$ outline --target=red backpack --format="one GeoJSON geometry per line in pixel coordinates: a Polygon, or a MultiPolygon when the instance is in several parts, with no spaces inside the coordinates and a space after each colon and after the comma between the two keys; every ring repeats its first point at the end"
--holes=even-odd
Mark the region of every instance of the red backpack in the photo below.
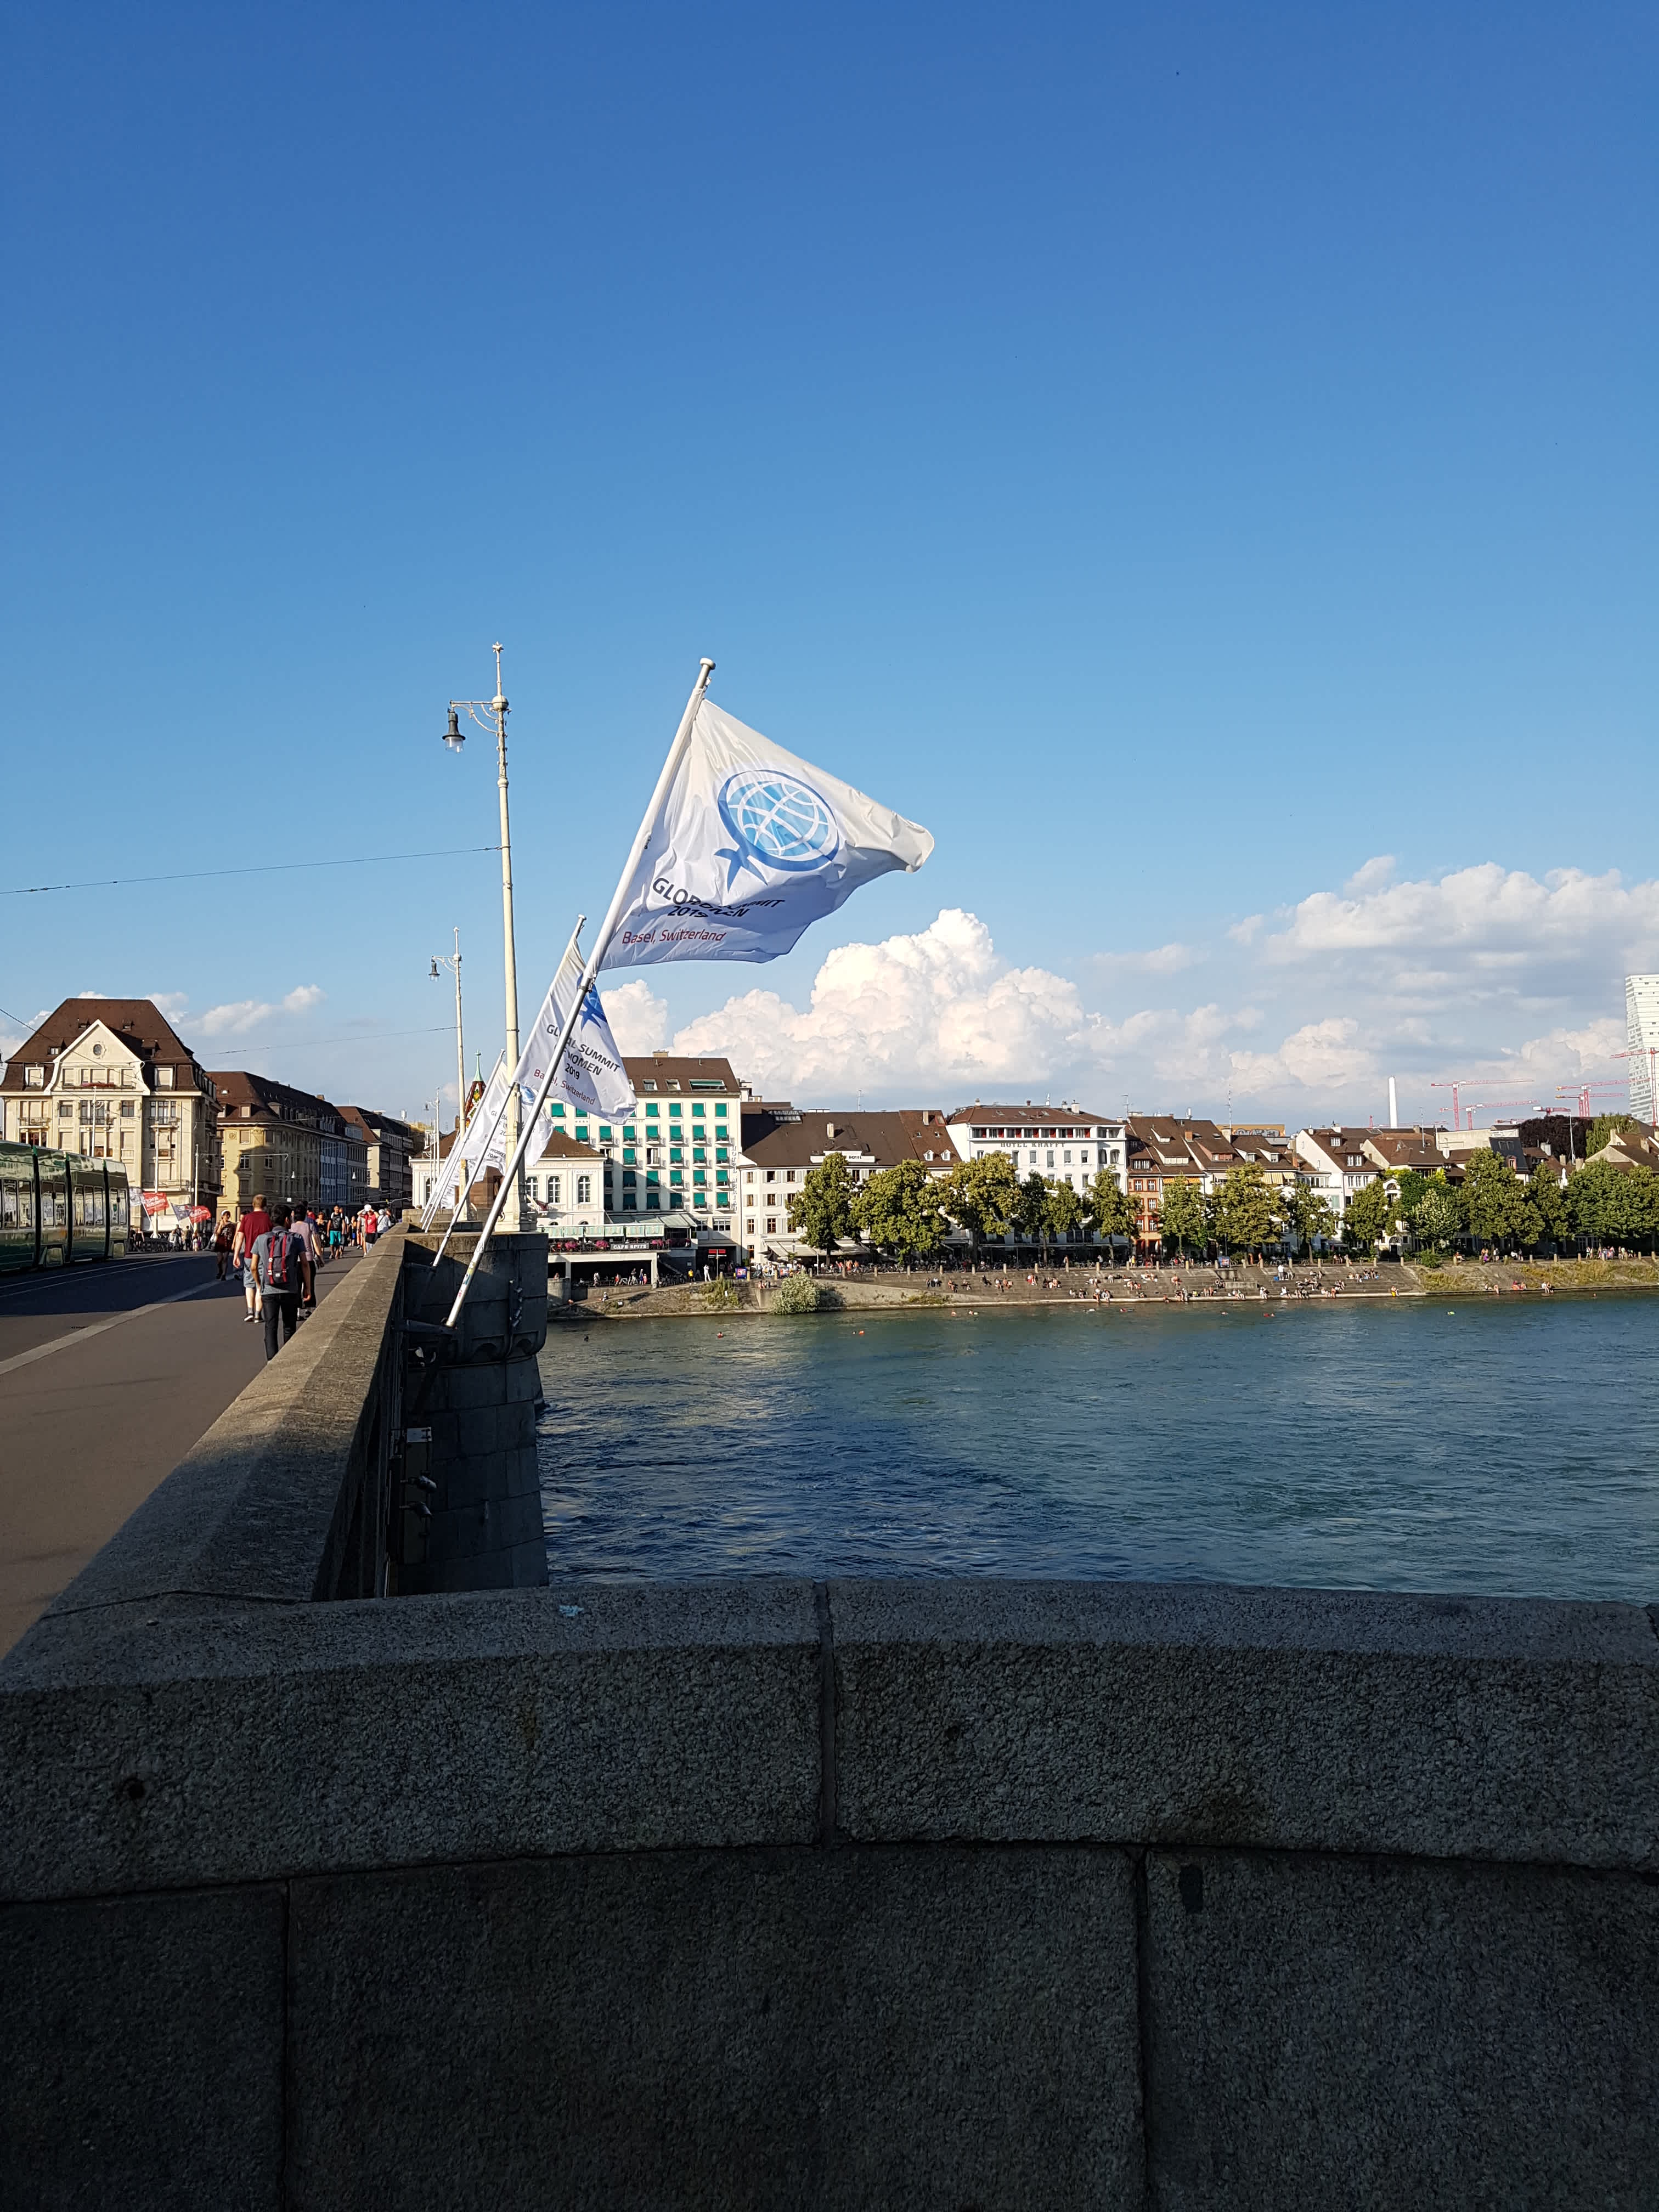
{"type": "Polygon", "coordinates": [[[265,1266],[265,1289],[282,1294],[295,1287],[289,1279],[289,1256],[295,1240],[288,1231],[274,1229],[270,1232],[265,1266]]]}

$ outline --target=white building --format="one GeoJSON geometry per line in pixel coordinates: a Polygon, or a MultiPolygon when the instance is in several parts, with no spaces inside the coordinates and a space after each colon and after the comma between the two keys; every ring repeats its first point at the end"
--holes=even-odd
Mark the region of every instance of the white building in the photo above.
{"type": "Polygon", "coordinates": [[[1340,1225],[1353,1193],[1382,1176],[1382,1165],[1366,1148],[1375,1132],[1368,1128],[1334,1126],[1297,1131],[1294,1140],[1297,1155],[1311,1170],[1304,1179],[1326,1198],[1340,1225]]]}
{"type": "Polygon", "coordinates": [[[185,1213],[195,1202],[213,1206],[219,1192],[217,1111],[211,1079],[151,1000],[78,998],[64,1001],[11,1056],[0,1085],[0,1133],[8,1140],[106,1159],[125,1169],[132,1192],[149,1191],[152,1211],[185,1213]]]}
{"type": "Polygon", "coordinates": [[[951,1116],[947,1127],[957,1155],[963,1160],[1000,1151],[1010,1155],[1023,1180],[1033,1172],[1072,1185],[1083,1196],[1101,1169],[1111,1171],[1121,1189],[1127,1191],[1125,1121],[1101,1116],[1077,1105],[1036,1108],[1028,1102],[1021,1107],[977,1103],[951,1116]]]}
{"type": "Polygon", "coordinates": [[[1626,1002],[1629,1111],[1650,1126],[1659,1127],[1659,974],[1626,975],[1626,1002]]]}

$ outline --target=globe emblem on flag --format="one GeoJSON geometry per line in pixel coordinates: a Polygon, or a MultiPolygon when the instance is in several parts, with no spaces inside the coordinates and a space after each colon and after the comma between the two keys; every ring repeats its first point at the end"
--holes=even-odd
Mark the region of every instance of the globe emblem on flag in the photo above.
{"type": "Polygon", "coordinates": [[[819,793],[798,779],[776,769],[740,769],[727,778],[717,794],[717,811],[738,849],[717,855],[732,862],[728,888],[744,866],[797,872],[818,868],[834,858],[839,848],[840,830],[833,811],[819,793]]]}

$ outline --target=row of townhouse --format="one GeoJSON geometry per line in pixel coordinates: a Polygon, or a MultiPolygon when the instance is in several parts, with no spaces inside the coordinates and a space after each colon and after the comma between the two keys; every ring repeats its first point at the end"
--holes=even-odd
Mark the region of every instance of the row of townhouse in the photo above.
{"type": "MultiPolygon", "coordinates": [[[[695,1239],[701,1248],[728,1248],[744,1259],[787,1263],[803,1249],[789,1211],[809,1172],[835,1152],[844,1157],[854,1184],[906,1160],[941,1181],[962,1161],[1000,1151],[1009,1155],[1022,1176],[1035,1173],[1068,1182],[1082,1195],[1103,1170],[1125,1182],[1125,1123],[1079,1106],[975,1104],[952,1114],[935,1106],[885,1111],[808,1108],[756,1097],[724,1058],[680,1058],[662,1053],[624,1060],[636,1102],[631,1115],[608,1119],[555,1104],[556,1135],[526,1169],[526,1191],[538,1223],[558,1242],[695,1239]]],[[[446,1204],[456,1203],[455,1132],[444,1133],[433,1158],[416,1162],[413,1197],[418,1206],[441,1184],[446,1204]]],[[[488,1178],[471,1194],[481,1202],[493,1184],[488,1178]]]]}
{"type": "Polygon", "coordinates": [[[0,1139],[111,1161],[123,1167],[151,1213],[187,1214],[195,1206],[240,1211],[257,1192],[306,1205],[354,1208],[369,1201],[398,1212],[410,1202],[410,1157],[420,1140],[412,1125],[368,1108],[336,1107],[325,1098],[244,1070],[207,1071],[152,1000],[81,997],[65,1000],[9,1055],[0,1079],[0,1139]]]}

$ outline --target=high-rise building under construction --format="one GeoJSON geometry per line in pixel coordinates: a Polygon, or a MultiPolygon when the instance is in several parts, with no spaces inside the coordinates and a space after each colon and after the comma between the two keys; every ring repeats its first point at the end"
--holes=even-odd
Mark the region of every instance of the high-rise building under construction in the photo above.
{"type": "Polygon", "coordinates": [[[1659,1123],[1659,1111],[1656,1111],[1656,1072],[1659,1067],[1659,974],[1626,975],[1626,991],[1629,1110],[1650,1126],[1659,1123]]]}

